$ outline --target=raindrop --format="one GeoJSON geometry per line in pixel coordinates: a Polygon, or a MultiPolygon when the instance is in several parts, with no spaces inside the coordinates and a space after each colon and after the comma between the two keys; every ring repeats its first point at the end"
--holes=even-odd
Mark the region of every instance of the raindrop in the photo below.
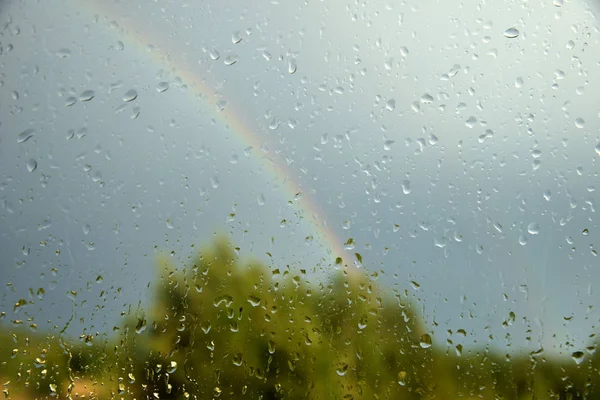
{"type": "Polygon", "coordinates": [[[67,48],[62,48],[57,51],[56,54],[59,58],[67,58],[71,56],[71,50],[67,48]]]}
{"type": "Polygon", "coordinates": [[[166,92],[164,91],[168,90],[169,86],[168,82],[162,81],[164,82],[159,82],[156,87],[156,90],[159,92],[166,92]]]}
{"type": "Polygon", "coordinates": [[[519,36],[520,32],[516,28],[512,27],[507,29],[503,32],[503,35],[508,38],[515,38],[519,36]]]}
{"type": "Polygon", "coordinates": [[[553,5],[556,7],[561,7],[563,5],[564,1],[565,0],[553,0],[553,5]]]}
{"type": "Polygon", "coordinates": [[[23,143],[30,139],[30,138],[34,136],[34,132],[36,132],[32,129],[27,129],[22,132],[18,134],[17,139],[17,143],[23,143]]]}
{"type": "Polygon", "coordinates": [[[524,82],[523,78],[521,77],[517,77],[515,81],[515,87],[517,88],[521,88],[523,86],[524,82]]]}
{"type": "Polygon", "coordinates": [[[360,330],[362,330],[366,328],[367,326],[367,320],[364,316],[363,318],[361,318],[358,324],[359,331],[360,330]]]}
{"type": "Polygon", "coordinates": [[[336,369],[336,371],[337,375],[341,376],[345,376],[347,374],[348,370],[348,366],[346,363],[342,363],[341,365],[340,363],[336,369]]]}
{"type": "Polygon", "coordinates": [[[457,356],[461,357],[460,356],[462,355],[463,347],[461,344],[457,344],[455,348],[456,348],[456,352],[457,356]]]}
{"type": "Polygon", "coordinates": [[[584,353],[581,351],[576,351],[571,354],[572,359],[574,360],[577,365],[579,365],[584,361],[585,357],[585,353],[584,353]]]}
{"type": "Polygon", "coordinates": [[[521,233],[518,240],[520,245],[524,246],[526,245],[528,241],[527,236],[523,233],[521,233]]]}
{"type": "Polygon", "coordinates": [[[177,363],[175,361],[171,361],[169,364],[167,371],[167,373],[171,374],[175,372],[177,369],[177,363]]]}
{"type": "Polygon", "coordinates": [[[290,59],[288,62],[288,72],[289,74],[293,74],[296,72],[297,68],[296,60],[294,59],[290,59]]]}
{"type": "Polygon", "coordinates": [[[235,366],[241,366],[243,362],[243,358],[241,354],[238,354],[234,356],[232,361],[235,366]]]}
{"type": "Polygon", "coordinates": [[[389,111],[393,111],[395,108],[396,107],[396,103],[394,99],[389,99],[386,104],[386,109],[389,111]]]}
{"type": "Polygon", "coordinates": [[[93,99],[95,95],[95,92],[92,90],[86,90],[82,92],[79,97],[79,101],[84,102],[85,102],[89,101],[93,99]]]}
{"type": "Polygon", "coordinates": [[[37,161],[34,159],[29,159],[26,164],[27,170],[30,172],[32,172],[36,170],[37,166],[37,161]]]}
{"type": "Polygon", "coordinates": [[[585,124],[585,120],[582,118],[580,117],[575,120],[575,126],[578,128],[584,128],[585,124]]]}
{"type": "Polygon", "coordinates": [[[527,228],[528,233],[535,235],[539,234],[540,230],[540,228],[539,224],[533,222],[529,224],[527,228]]]}
{"type": "Polygon", "coordinates": [[[70,96],[65,99],[65,107],[69,107],[76,103],[77,100],[76,97],[72,96],[70,96]]]}
{"type": "Polygon", "coordinates": [[[475,125],[477,121],[477,120],[474,116],[470,116],[465,122],[465,125],[469,128],[473,128],[475,125]]]}
{"type": "Polygon", "coordinates": [[[386,140],[384,143],[384,150],[389,151],[390,151],[395,142],[396,141],[390,140],[386,140]]]}
{"type": "Polygon", "coordinates": [[[544,190],[543,196],[546,201],[550,201],[552,194],[550,190],[546,190],[545,192],[544,190]]]}
{"type": "Polygon", "coordinates": [[[431,347],[432,345],[432,339],[430,335],[426,333],[422,335],[420,339],[420,347],[426,349],[431,347]]]}
{"type": "Polygon", "coordinates": [[[228,55],[224,60],[224,64],[228,66],[230,66],[236,64],[238,60],[238,57],[235,55],[228,55]]]}
{"type": "Polygon", "coordinates": [[[256,307],[260,305],[261,301],[261,299],[255,296],[249,296],[248,301],[253,307],[256,307]]]}
{"type": "Polygon", "coordinates": [[[231,39],[233,44],[237,44],[241,42],[243,38],[243,37],[240,31],[237,31],[232,34],[232,38],[231,39]]]}
{"type": "Polygon", "coordinates": [[[403,180],[402,183],[402,187],[403,193],[407,195],[411,193],[411,186],[410,181],[406,180],[403,180]]]}
{"type": "Polygon", "coordinates": [[[212,60],[218,60],[220,57],[220,55],[218,51],[214,49],[210,51],[209,52],[209,56],[210,56],[212,60]]]}
{"type": "Polygon", "coordinates": [[[223,99],[221,100],[219,100],[216,104],[216,108],[219,112],[224,110],[227,104],[227,101],[223,99]]]}
{"type": "Polygon", "coordinates": [[[134,89],[130,89],[125,93],[123,97],[123,101],[128,102],[130,102],[136,99],[138,95],[137,91],[134,89]]]}
{"type": "Polygon", "coordinates": [[[407,372],[405,371],[400,371],[398,374],[398,381],[397,381],[400,386],[405,386],[406,384],[407,372]]]}
{"type": "Polygon", "coordinates": [[[434,99],[430,94],[426,93],[422,95],[420,99],[421,103],[426,104],[428,104],[433,103],[434,99]]]}
{"type": "Polygon", "coordinates": [[[595,147],[595,151],[598,156],[600,156],[600,143],[598,143],[595,147]]]}

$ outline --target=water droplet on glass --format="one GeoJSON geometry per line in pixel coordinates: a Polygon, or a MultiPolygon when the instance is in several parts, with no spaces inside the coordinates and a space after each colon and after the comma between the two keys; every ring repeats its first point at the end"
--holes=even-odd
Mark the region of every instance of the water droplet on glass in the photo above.
{"type": "Polygon", "coordinates": [[[171,374],[175,372],[177,369],[177,362],[173,361],[171,361],[168,366],[167,371],[167,373],[171,374]]]}
{"type": "Polygon", "coordinates": [[[400,371],[398,374],[398,379],[397,381],[400,386],[405,386],[406,384],[407,372],[405,371],[400,371]]]}
{"type": "Polygon", "coordinates": [[[420,347],[426,349],[431,347],[432,345],[432,339],[430,335],[426,333],[422,335],[420,339],[420,347]]]}
{"type": "Polygon", "coordinates": [[[71,56],[71,50],[67,48],[60,48],[56,53],[56,55],[60,58],[67,58],[71,56]]]}
{"type": "Polygon", "coordinates": [[[221,57],[220,56],[219,52],[215,49],[209,51],[209,55],[212,60],[217,60],[221,57]]]}
{"type": "Polygon", "coordinates": [[[32,129],[27,129],[22,132],[18,134],[17,139],[17,143],[23,143],[30,139],[30,138],[34,136],[34,132],[36,132],[32,129]]]}
{"type": "Polygon", "coordinates": [[[580,118],[576,118],[575,122],[575,126],[578,128],[584,128],[585,124],[585,120],[584,119],[579,117],[580,118]]]}
{"type": "Polygon", "coordinates": [[[527,228],[528,233],[535,235],[539,234],[540,230],[540,228],[539,224],[533,222],[529,224],[527,228]]]}
{"type": "Polygon", "coordinates": [[[238,57],[235,55],[228,55],[224,60],[224,64],[228,66],[230,66],[236,64],[238,60],[238,57]]]}
{"type": "Polygon", "coordinates": [[[585,357],[585,353],[584,353],[581,351],[576,351],[571,354],[572,359],[574,360],[577,365],[579,365],[584,361],[585,357]]]}
{"type": "Polygon", "coordinates": [[[130,89],[125,93],[123,97],[123,101],[128,102],[130,102],[136,99],[138,95],[137,91],[134,89],[130,89]]]}
{"type": "Polygon", "coordinates": [[[237,31],[232,34],[232,38],[231,39],[233,44],[237,44],[241,42],[243,38],[243,37],[240,31],[237,31]]]}
{"type": "Polygon", "coordinates": [[[255,296],[249,296],[248,301],[253,307],[256,307],[260,305],[261,301],[261,299],[255,296]]]}
{"type": "Polygon", "coordinates": [[[340,363],[336,369],[336,371],[337,375],[341,376],[345,376],[347,374],[348,370],[348,366],[346,363],[342,363],[341,365],[340,363]]]}
{"type": "Polygon", "coordinates": [[[389,111],[393,111],[395,108],[396,107],[396,103],[394,99],[389,99],[386,104],[386,109],[389,111]]]}
{"type": "Polygon", "coordinates": [[[562,6],[564,2],[564,0],[553,0],[553,5],[556,7],[562,7],[562,6]]]}
{"type": "Polygon", "coordinates": [[[34,159],[29,159],[26,164],[27,170],[30,172],[32,172],[36,170],[37,166],[37,161],[34,159]]]}
{"type": "Polygon", "coordinates": [[[223,99],[218,101],[217,100],[216,107],[217,111],[219,111],[219,112],[224,110],[227,104],[227,101],[223,99]]]}
{"type": "Polygon", "coordinates": [[[550,201],[552,194],[550,190],[546,190],[545,192],[544,190],[543,196],[546,201],[550,201]]]}
{"type": "Polygon", "coordinates": [[[95,92],[92,90],[86,90],[82,92],[79,97],[79,101],[84,102],[85,102],[89,101],[93,99],[95,95],[95,92]]]}
{"type": "Polygon", "coordinates": [[[465,122],[465,125],[469,128],[473,128],[475,125],[477,121],[477,120],[474,116],[470,116],[465,122]]]}
{"type": "Polygon", "coordinates": [[[406,180],[403,180],[402,183],[402,187],[403,193],[407,195],[411,193],[411,186],[410,181],[406,180]]]}
{"type": "Polygon", "coordinates": [[[462,355],[463,347],[461,344],[457,344],[459,345],[455,345],[457,346],[455,347],[457,356],[461,357],[460,356],[462,355]]]}
{"type": "Polygon", "coordinates": [[[288,62],[288,72],[289,74],[293,74],[296,72],[297,68],[296,60],[294,59],[290,59],[288,62]]]}
{"type": "Polygon", "coordinates": [[[600,156],[600,143],[598,143],[595,147],[595,151],[598,156],[600,156]]]}
{"type": "Polygon", "coordinates": [[[396,141],[390,140],[386,140],[384,143],[384,150],[389,151],[390,151],[395,142],[396,141]]]}
{"type": "Polygon", "coordinates": [[[157,84],[156,89],[159,93],[166,92],[164,91],[168,90],[169,86],[168,82],[162,81],[157,84]]]}
{"type": "Polygon", "coordinates": [[[70,96],[65,99],[65,107],[69,107],[76,103],[77,99],[77,98],[73,96],[70,96]]]}
{"type": "Polygon", "coordinates": [[[524,82],[523,78],[521,77],[517,77],[515,81],[515,87],[517,88],[521,88],[523,86],[524,82]]]}
{"type": "Polygon", "coordinates": [[[433,96],[427,93],[426,93],[422,95],[420,99],[421,103],[426,104],[428,104],[433,103],[434,99],[433,96]]]}
{"type": "Polygon", "coordinates": [[[506,29],[503,33],[504,36],[508,38],[514,38],[518,37],[520,33],[519,30],[513,27],[506,29]]]}

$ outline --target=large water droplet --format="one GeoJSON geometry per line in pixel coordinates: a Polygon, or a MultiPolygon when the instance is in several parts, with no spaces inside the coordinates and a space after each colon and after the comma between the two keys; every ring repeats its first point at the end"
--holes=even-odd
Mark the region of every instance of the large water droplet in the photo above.
{"type": "Polygon", "coordinates": [[[513,27],[506,29],[503,33],[504,36],[508,38],[514,38],[518,37],[520,33],[519,30],[513,27]]]}
{"type": "Polygon", "coordinates": [[[527,228],[528,233],[535,235],[539,234],[540,230],[540,228],[539,224],[533,222],[529,224],[527,228]]]}
{"type": "Polygon", "coordinates": [[[297,67],[296,60],[294,59],[290,59],[288,62],[288,72],[289,74],[293,74],[297,71],[297,67]]]}
{"type": "Polygon", "coordinates": [[[34,136],[34,132],[36,132],[32,129],[27,129],[22,132],[18,134],[17,139],[17,143],[23,143],[30,139],[30,138],[34,136]]]}
{"type": "Polygon", "coordinates": [[[337,375],[341,376],[345,376],[347,374],[348,370],[348,366],[346,363],[342,363],[341,365],[340,363],[336,369],[336,371],[337,375]]]}
{"type": "Polygon", "coordinates": [[[577,365],[581,364],[584,361],[585,357],[585,353],[584,353],[581,351],[576,351],[571,354],[572,359],[574,360],[577,365]]]}
{"type": "Polygon", "coordinates": [[[134,89],[130,89],[125,93],[123,97],[123,101],[128,102],[130,102],[136,99],[138,95],[137,91],[134,89]]]}
{"type": "Polygon", "coordinates": [[[232,34],[232,38],[231,39],[233,44],[236,44],[241,42],[243,38],[243,37],[240,31],[237,31],[232,34]]]}
{"type": "Polygon", "coordinates": [[[77,99],[77,98],[73,96],[70,96],[65,99],[65,107],[69,107],[76,103],[77,99]]]}
{"type": "Polygon", "coordinates": [[[34,159],[29,159],[26,164],[27,170],[30,172],[32,172],[36,170],[37,168],[37,161],[34,159]]]}
{"type": "Polygon", "coordinates": [[[598,143],[595,147],[595,151],[598,156],[600,156],[600,143],[598,143]]]}
{"type": "Polygon", "coordinates": [[[159,92],[165,92],[167,89],[168,91],[169,86],[168,82],[166,82],[162,81],[164,82],[159,82],[156,87],[156,90],[159,92]]]}
{"type": "Polygon", "coordinates": [[[238,57],[235,55],[228,55],[224,60],[224,64],[228,66],[230,66],[236,64],[238,60],[238,57]]]}
{"type": "Polygon", "coordinates": [[[410,181],[406,180],[403,180],[402,183],[402,187],[403,193],[407,195],[411,193],[411,186],[410,181]]]}
{"type": "Polygon", "coordinates": [[[426,348],[430,348],[432,345],[432,339],[430,335],[426,333],[422,335],[420,339],[420,347],[426,349],[426,348]]]}
{"type": "Polygon", "coordinates": [[[584,128],[585,124],[585,120],[584,119],[579,117],[580,118],[576,118],[575,122],[575,126],[578,128],[584,128]]]}
{"type": "Polygon", "coordinates": [[[393,111],[395,108],[396,107],[396,103],[394,99],[389,99],[386,104],[386,109],[389,111],[393,111]]]}
{"type": "Polygon", "coordinates": [[[79,97],[79,101],[84,102],[85,102],[89,101],[93,99],[95,95],[95,92],[92,90],[86,90],[82,92],[79,97]]]}
{"type": "Polygon", "coordinates": [[[177,367],[177,362],[173,361],[171,361],[168,366],[167,371],[170,374],[174,373],[176,371],[177,367]]]}

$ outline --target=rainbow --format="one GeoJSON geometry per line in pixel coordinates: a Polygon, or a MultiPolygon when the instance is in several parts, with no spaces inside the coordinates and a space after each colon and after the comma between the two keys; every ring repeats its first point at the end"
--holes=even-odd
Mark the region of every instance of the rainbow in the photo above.
{"type": "MultiPolygon", "coordinates": [[[[265,160],[256,154],[255,159],[282,185],[289,198],[296,199],[294,203],[301,215],[310,215],[309,221],[315,241],[323,246],[330,260],[339,263],[343,255],[348,254],[343,241],[327,223],[315,199],[306,193],[302,193],[300,185],[292,178],[294,174],[289,170],[286,163],[275,154],[265,160]]],[[[205,107],[209,110],[218,110],[216,105],[219,100],[217,93],[203,82],[198,76],[187,64],[188,62],[165,50],[168,46],[154,48],[151,54],[151,58],[165,69],[175,72],[185,84],[189,86],[199,101],[203,101],[205,107]]],[[[213,118],[231,131],[235,137],[247,147],[258,149],[263,143],[260,136],[255,133],[255,129],[244,122],[239,116],[231,102],[228,102],[227,107],[221,111],[213,111],[213,118]]],[[[141,49],[147,49],[149,42],[158,43],[151,35],[135,26],[130,20],[128,25],[122,26],[119,20],[106,5],[106,1],[73,2],[78,5],[82,5],[93,14],[117,21],[122,29],[127,32],[126,39],[128,44],[141,49]]],[[[348,260],[344,260],[347,265],[348,260]]]]}

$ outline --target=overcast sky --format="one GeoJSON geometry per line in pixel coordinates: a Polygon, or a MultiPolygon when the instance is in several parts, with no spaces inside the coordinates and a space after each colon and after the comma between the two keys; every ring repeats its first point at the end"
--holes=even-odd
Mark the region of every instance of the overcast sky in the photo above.
{"type": "Polygon", "coordinates": [[[0,206],[1,283],[6,283],[0,302],[8,321],[33,315],[37,325],[63,327],[73,315],[68,331],[77,335],[84,330],[106,332],[119,322],[119,313],[147,302],[157,253],[174,251],[174,261],[183,265],[194,252],[189,246],[210,243],[216,232],[230,234],[244,256],[253,256],[275,266],[288,264],[315,267],[320,277],[331,268],[332,246],[309,221],[313,210],[334,231],[338,245],[352,237],[357,246],[344,257],[350,262],[352,252],[362,253],[365,269],[385,271],[385,283],[402,293],[407,289],[441,344],[448,329],[470,332],[464,343],[487,344],[489,333],[498,338],[491,343],[508,351],[522,347],[570,352],[588,342],[588,335],[598,330],[600,228],[597,215],[600,166],[600,58],[599,23],[585,1],[557,0],[500,2],[462,1],[269,2],[215,1],[196,6],[172,3],[54,1],[35,4],[4,1],[0,7],[0,206]],[[13,304],[22,297],[35,302],[13,314],[13,304]],[[297,199],[282,179],[295,182],[303,198],[297,199]],[[512,327],[502,327],[511,310],[517,317],[512,327]]]}

